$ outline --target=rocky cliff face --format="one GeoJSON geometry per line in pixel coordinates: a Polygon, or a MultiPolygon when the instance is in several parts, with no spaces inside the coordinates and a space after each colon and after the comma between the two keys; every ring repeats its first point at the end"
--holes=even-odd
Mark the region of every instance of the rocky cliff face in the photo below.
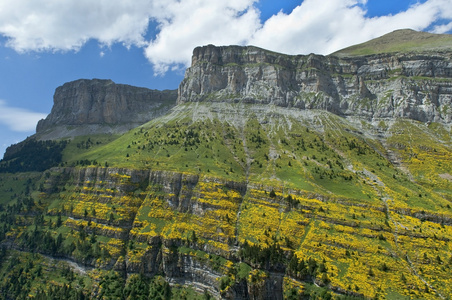
{"type": "Polygon", "coordinates": [[[42,133],[49,129],[59,126],[99,125],[104,126],[121,126],[125,129],[129,129],[146,122],[165,113],[175,104],[177,95],[176,90],[170,90],[160,91],[120,84],[116,84],[110,80],[102,80],[96,79],[90,80],[83,79],[66,83],[56,89],[54,96],[54,104],[51,112],[46,119],[39,121],[37,128],[37,133],[42,133]]]}
{"type": "Polygon", "coordinates": [[[452,122],[452,52],[443,52],[420,54],[415,53],[389,54],[343,58],[334,56],[306,55],[291,56],[276,53],[254,47],[242,47],[238,46],[218,47],[210,45],[196,48],[193,53],[192,64],[179,88],[178,103],[204,101],[257,103],[305,109],[318,109],[327,110],[343,116],[352,115],[369,119],[402,117],[426,122],[431,121],[448,123],[452,122]]]}
{"type": "MultiPolygon", "coordinates": [[[[236,261],[237,259],[228,251],[222,251],[207,243],[199,243],[193,240],[188,241],[175,236],[157,235],[142,231],[147,225],[141,220],[143,215],[142,209],[150,206],[149,200],[155,197],[165,203],[165,211],[195,216],[197,225],[202,225],[215,209],[222,209],[217,205],[208,205],[205,200],[212,192],[207,186],[221,187],[237,194],[237,201],[243,201],[242,197],[246,194],[247,187],[246,183],[221,180],[217,178],[166,171],[152,170],[136,170],[124,168],[97,168],[54,168],[52,174],[46,176],[43,192],[51,197],[60,192],[69,195],[62,203],[71,209],[63,211],[63,216],[68,218],[63,225],[76,232],[82,230],[91,235],[95,234],[109,239],[132,240],[147,246],[143,251],[126,250],[124,256],[112,255],[102,262],[91,258],[85,261],[77,255],[67,255],[73,261],[91,267],[121,270],[129,274],[140,273],[152,276],[158,273],[163,274],[170,284],[191,286],[199,292],[207,291],[217,299],[282,299],[284,271],[272,272],[265,276],[252,281],[244,279],[240,283],[235,283],[226,291],[221,291],[220,282],[225,273],[231,271],[229,267],[223,266],[218,260],[221,256],[236,261]],[[119,216],[113,220],[108,220],[108,213],[100,209],[112,205],[119,216]],[[84,214],[82,207],[85,203],[97,208],[96,216],[84,214]]],[[[219,242],[222,238],[206,232],[199,234],[199,238],[206,238],[219,242]]],[[[49,214],[54,215],[62,213],[57,209],[50,209],[49,214]]],[[[211,224],[219,225],[222,221],[212,220],[211,224]]]]}

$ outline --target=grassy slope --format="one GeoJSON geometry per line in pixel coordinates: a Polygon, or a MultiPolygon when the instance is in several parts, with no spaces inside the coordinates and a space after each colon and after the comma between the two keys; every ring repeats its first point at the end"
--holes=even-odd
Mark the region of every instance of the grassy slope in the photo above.
{"type": "MultiPolygon", "coordinates": [[[[326,270],[316,275],[320,281],[326,273],[332,286],[363,294],[369,297],[437,299],[436,291],[450,297],[450,256],[452,228],[446,218],[452,218],[450,172],[452,168],[450,129],[440,124],[425,125],[412,121],[402,120],[383,126],[388,138],[381,141],[358,132],[369,133],[381,129],[370,124],[352,125],[345,120],[329,113],[313,111],[309,114],[276,107],[266,112],[246,106],[195,104],[182,106],[172,114],[150,122],[119,137],[90,137],[90,146],[86,147],[87,137],[81,137],[71,142],[63,154],[68,166],[83,161],[97,161],[98,165],[123,168],[161,170],[200,175],[201,180],[193,187],[183,186],[182,190],[193,189],[191,203],[199,207],[197,212],[184,211],[170,206],[176,196],[164,192],[161,186],[134,186],[129,175],[120,170],[109,179],[113,182],[86,179],[79,186],[69,182],[57,192],[40,193],[52,186],[52,179],[60,176],[59,171],[45,172],[42,177],[38,174],[0,175],[3,207],[17,203],[16,199],[32,197],[36,206],[19,209],[19,225],[13,227],[9,234],[18,236],[24,230],[32,233],[38,209],[45,209],[44,223],[40,226],[54,237],[62,233],[66,248],[80,239],[81,231],[96,232],[96,246],[102,254],[95,264],[102,268],[126,255],[129,262],[141,263],[152,249],[146,241],[155,236],[193,240],[206,247],[208,253],[183,247],[179,251],[209,264],[228,278],[242,267],[228,260],[236,245],[245,242],[267,248],[275,243],[287,251],[291,251],[300,259],[314,258],[326,265],[326,270]],[[224,184],[224,180],[250,183],[246,194],[224,184]],[[403,163],[400,169],[386,158],[389,150],[403,163]],[[120,236],[129,232],[123,227],[132,225],[131,240],[125,245],[120,236]],[[58,213],[62,215],[62,226],[56,227],[58,213]]],[[[285,285],[287,293],[293,288],[309,290],[315,287],[287,278],[285,285]]],[[[98,282],[104,271],[94,271],[86,274],[86,288],[98,282]]],[[[82,262],[84,254],[77,249],[71,255],[82,262]]],[[[234,280],[228,279],[224,288],[234,280]]],[[[245,264],[248,273],[253,269],[245,264]]]]}
{"type": "MultiPolygon", "coordinates": [[[[123,209],[136,212],[135,223],[140,225],[132,231],[135,237],[161,235],[167,238],[190,238],[194,233],[199,240],[211,246],[214,252],[226,255],[234,241],[254,243],[267,247],[275,242],[287,249],[293,249],[299,258],[313,257],[326,262],[329,277],[333,285],[372,297],[376,295],[398,298],[406,297],[436,299],[435,293],[426,294],[424,280],[441,294],[450,296],[449,254],[452,229],[449,225],[441,225],[441,217],[451,218],[450,198],[451,182],[442,175],[451,171],[450,131],[438,124],[427,126],[411,121],[402,121],[392,124],[387,132],[391,135],[384,144],[356,133],[364,129],[354,127],[339,117],[326,113],[314,113],[315,118],[289,117],[272,112],[271,122],[261,122],[269,116],[257,116],[248,110],[246,119],[236,126],[214,113],[192,118],[183,113],[153,121],[129,132],[111,143],[86,152],[80,159],[96,160],[103,165],[106,161],[109,166],[142,169],[166,170],[236,181],[248,180],[255,188],[250,188],[244,196],[217,183],[200,182],[195,189],[197,201],[216,208],[199,214],[183,213],[171,210],[167,203],[175,196],[162,193],[158,186],[142,192],[143,202],[134,204],[134,198],[112,200],[109,205],[121,205],[123,209]],[[407,169],[399,169],[386,158],[385,146],[398,155],[407,169]],[[286,200],[289,194],[294,198],[293,203],[286,200]],[[271,189],[276,192],[274,197],[270,196],[271,189]]],[[[82,198],[69,186],[66,193],[81,220],[85,209],[89,212],[96,207],[97,216],[106,219],[112,207],[103,207],[93,198],[82,198]]],[[[88,182],[86,193],[95,195],[106,191],[93,189],[88,182]]],[[[68,204],[58,198],[54,204],[55,211],[68,204]]],[[[116,220],[127,217],[119,212],[115,216],[116,220]]],[[[189,111],[193,108],[188,104],[182,111],[189,111]]],[[[114,241],[107,244],[114,248],[114,241]]],[[[137,251],[138,257],[144,253],[137,251]]]]}
{"type": "Polygon", "coordinates": [[[422,52],[451,50],[452,44],[452,35],[448,34],[434,34],[423,32],[419,32],[412,30],[406,29],[404,30],[398,30],[387,34],[383,36],[364,43],[352,46],[333,53],[330,55],[343,57],[346,56],[355,56],[397,52],[422,52]]]}

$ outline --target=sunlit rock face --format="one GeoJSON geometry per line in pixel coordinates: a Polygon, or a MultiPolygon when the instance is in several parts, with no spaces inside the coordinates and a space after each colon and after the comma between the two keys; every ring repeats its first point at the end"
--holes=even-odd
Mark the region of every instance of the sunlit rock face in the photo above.
{"type": "Polygon", "coordinates": [[[217,47],[209,45],[196,48],[193,53],[192,64],[179,88],[178,103],[207,101],[214,102],[234,102],[267,104],[304,109],[322,109],[344,116],[352,115],[368,119],[404,117],[424,122],[434,122],[451,123],[452,85],[452,65],[450,52],[439,52],[432,54],[402,53],[392,53],[355,57],[344,57],[313,55],[305,55],[289,56],[250,46],[246,47],[236,46],[217,47]]]}
{"type": "Polygon", "coordinates": [[[37,132],[39,133],[56,126],[67,125],[127,125],[131,128],[148,121],[167,112],[175,104],[177,93],[175,90],[170,90],[160,91],[120,84],[116,84],[110,80],[93,79],[93,80],[80,79],[75,81],[66,83],[56,89],[54,96],[54,104],[51,112],[46,119],[39,121],[37,128],[37,132]]]}

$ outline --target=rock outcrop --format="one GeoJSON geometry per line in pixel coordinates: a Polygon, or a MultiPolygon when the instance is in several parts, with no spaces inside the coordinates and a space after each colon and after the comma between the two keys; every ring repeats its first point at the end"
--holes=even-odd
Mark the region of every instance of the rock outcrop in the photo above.
{"type": "MultiPolygon", "coordinates": [[[[174,212],[196,216],[198,225],[202,225],[203,218],[207,218],[213,209],[220,209],[220,206],[206,205],[205,196],[211,192],[200,187],[213,183],[214,188],[221,187],[240,195],[246,195],[247,183],[221,180],[217,178],[212,178],[167,171],[117,168],[91,167],[87,168],[57,167],[46,177],[42,192],[48,195],[60,192],[63,188],[71,193],[71,208],[63,213],[67,218],[63,225],[74,231],[83,231],[90,235],[96,235],[123,240],[133,240],[146,244],[147,248],[140,253],[130,250],[126,256],[110,257],[101,265],[93,258],[84,261],[78,256],[70,255],[66,258],[90,267],[120,270],[129,274],[138,273],[153,276],[159,273],[165,275],[166,280],[173,285],[183,285],[190,286],[200,293],[206,291],[217,299],[283,299],[283,288],[284,268],[276,272],[272,271],[252,280],[245,278],[238,282],[231,283],[231,287],[222,292],[221,278],[225,276],[226,267],[214,260],[213,256],[236,260],[230,251],[215,251],[214,247],[201,243],[160,235],[144,234],[139,230],[143,224],[139,220],[140,210],[148,204],[144,203],[154,195],[167,203],[174,212]],[[109,221],[99,208],[104,204],[114,202],[118,204],[117,211],[128,212],[124,219],[109,221]],[[96,216],[84,214],[79,208],[79,204],[92,202],[98,209],[96,216]],[[82,191],[83,197],[74,196],[82,191]],[[187,250],[181,252],[181,247],[187,250]],[[144,190],[148,192],[139,194],[144,190]]],[[[54,216],[62,212],[52,208],[49,213],[54,216]]],[[[208,233],[198,235],[203,238],[207,237],[208,233]]],[[[213,240],[222,239],[212,236],[208,236],[213,240]]]]}
{"type": "Polygon", "coordinates": [[[179,88],[178,103],[206,101],[219,102],[233,102],[271,104],[288,107],[297,107],[301,109],[322,109],[344,116],[352,116],[363,117],[367,119],[404,117],[424,122],[432,121],[447,123],[452,122],[452,52],[398,53],[387,53],[368,56],[346,57],[311,55],[289,56],[250,46],[246,47],[235,46],[219,47],[210,45],[194,49],[191,66],[186,72],[186,76],[179,88]]]}
{"type": "MultiPolygon", "coordinates": [[[[93,80],[80,79],[75,81],[66,83],[56,89],[54,96],[54,104],[51,111],[47,118],[39,121],[37,127],[37,133],[42,134],[51,129],[63,126],[79,126],[92,127],[96,133],[101,133],[112,126],[116,126],[121,132],[142,124],[154,118],[164,114],[175,105],[177,94],[176,90],[170,90],[160,91],[120,84],[116,84],[110,80],[93,79],[93,80]]],[[[66,134],[60,131],[60,135],[66,134]]]]}

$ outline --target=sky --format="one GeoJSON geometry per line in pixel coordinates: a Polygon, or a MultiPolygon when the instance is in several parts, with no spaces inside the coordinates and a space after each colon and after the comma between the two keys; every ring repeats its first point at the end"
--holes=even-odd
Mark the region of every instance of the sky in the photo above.
{"type": "Polygon", "coordinates": [[[452,6],[449,0],[264,0],[66,0],[0,0],[0,158],[8,146],[34,134],[37,121],[49,114],[53,104],[53,94],[56,88],[66,82],[84,78],[111,79],[115,82],[154,89],[176,89],[183,78],[185,70],[190,64],[192,52],[195,47],[210,44],[219,45],[252,45],[287,54],[328,54],[351,45],[364,42],[395,30],[407,28],[435,33],[452,33],[452,6]]]}

